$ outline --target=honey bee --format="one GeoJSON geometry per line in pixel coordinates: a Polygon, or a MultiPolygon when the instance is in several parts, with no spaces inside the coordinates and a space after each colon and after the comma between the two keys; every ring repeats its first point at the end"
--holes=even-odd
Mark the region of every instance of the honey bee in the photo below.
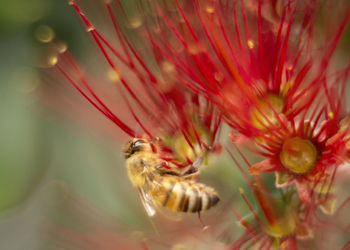
{"type": "Polygon", "coordinates": [[[214,189],[203,184],[199,183],[194,180],[198,175],[199,171],[200,160],[194,163],[187,169],[181,171],[170,169],[163,167],[164,160],[160,159],[158,154],[152,150],[152,142],[146,139],[140,138],[134,138],[127,143],[124,150],[126,161],[127,172],[130,179],[134,186],[138,188],[141,200],[148,215],[151,216],[155,215],[157,209],[164,207],[174,212],[199,212],[207,210],[217,204],[219,200],[219,196],[214,189]]]}

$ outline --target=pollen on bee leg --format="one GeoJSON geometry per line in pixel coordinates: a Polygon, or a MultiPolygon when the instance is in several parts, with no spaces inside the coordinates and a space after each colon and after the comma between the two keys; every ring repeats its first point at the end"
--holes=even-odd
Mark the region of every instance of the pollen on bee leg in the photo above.
{"type": "Polygon", "coordinates": [[[298,174],[304,174],[310,171],[315,165],[317,158],[317,150],[315,146],[311,141],[307,139],[303,139],[299,137],[294,137],[288,139],[284,141],[280,155],[280,159],[283,166],[292,172],[298,174]]]}

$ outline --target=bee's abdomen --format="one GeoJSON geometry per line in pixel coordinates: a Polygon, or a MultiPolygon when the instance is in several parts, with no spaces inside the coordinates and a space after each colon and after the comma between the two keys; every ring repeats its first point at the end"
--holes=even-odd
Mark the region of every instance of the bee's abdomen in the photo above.
{"type": "Polygon", "coordinates": [[[195,183],[190,181],[185,181],[177,182],[171,179],[169,180],[163,180],[164,189],[166,193],[162,201],[160,201],[162,206],[166,207],[172,211],[191,212],[198,212],[207,210],[217,204],[219,200],[218,196],[214,189],[199,183],[195,183]]]}

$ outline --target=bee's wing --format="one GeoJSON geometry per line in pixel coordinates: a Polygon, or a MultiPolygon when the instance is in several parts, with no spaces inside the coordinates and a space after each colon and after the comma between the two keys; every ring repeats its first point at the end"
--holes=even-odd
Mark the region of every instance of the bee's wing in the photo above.
{"type": "Polygon", "coordinates": [[[145,191],[143,188],[139,188],[139,195],[143,205],[148,215],[149,216],[151,217],[155,215],[156,211],[152,200],[149,196],[145,191]]]}
{"type": "Polygon", "coordinates": [[[198,172],[198,170],[202,165],[204,161],[204,159],[201,155],[201,157],[199,157],[192,163],[192,167],[196,168],[197,170],[198,172]]]}
{"type": "MultiPolygon", "coordinates": [[[[158,215],[162,215],[164,217],[173,221],[178,221],[183,219],[183,214],[180,212],[175,212],[168,209],[168,208],[161,205],[156,205],[158,204],[153,203],[154,205],[153,207],[156,211],[158,215]]],[[[159,200],[163,201],[169,190],[165,189],[164,188],[164,184],[156,180],[152,180],[152,184],[153,190],[157,195],[156,196],[158,197],[152,197],[159,201],[159,200]]],[[[172,176],[172,178],[177,178],[174,176],[172,176]]]]}

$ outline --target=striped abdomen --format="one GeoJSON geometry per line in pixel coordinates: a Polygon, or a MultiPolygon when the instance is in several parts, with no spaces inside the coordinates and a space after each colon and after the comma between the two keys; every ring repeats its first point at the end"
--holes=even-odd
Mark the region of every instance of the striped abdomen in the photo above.
{"type": "Polygon", "coordinates": [[[180,178],[172,177],[159,177],[153,186],[151,194],[153,200],[158,206],[162,206],[176,212],[198,212],[207,210],[214,206],[218,203],[219,199],[218,195],[214,189],[205,185],[188,180],[184,180],[180,178]]]}

